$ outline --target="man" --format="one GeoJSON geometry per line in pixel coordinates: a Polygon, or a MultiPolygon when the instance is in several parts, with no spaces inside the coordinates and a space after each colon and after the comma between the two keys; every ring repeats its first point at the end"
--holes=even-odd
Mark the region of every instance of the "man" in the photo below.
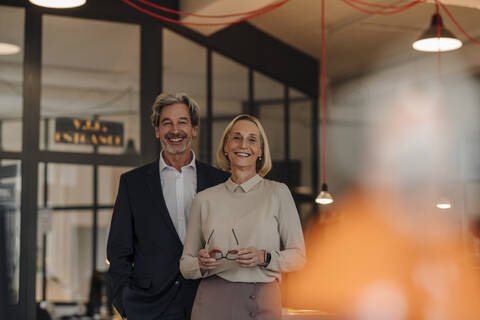
{"type": "Polygon", "coordinates": [[[107,248],[107,256],[110,263],[108,274],[109,297],[122,316],[131,320],[156,319],[189,320],[198,282],[184,279],[179,272],[179,260],[182,254],[187,222],[192,200],[197,192],[223,182],[228,178],[228,174],[195,160],[195,156],[191,148],[192,139],[198,135],[199,113],[198,104],[184,93],[179,94],[159,94],[152,107],[152,120],[156,136],[160,141],[162,149],[159,159],[151,163],[128,172],[122,175],[113,214],[107,248]]]}

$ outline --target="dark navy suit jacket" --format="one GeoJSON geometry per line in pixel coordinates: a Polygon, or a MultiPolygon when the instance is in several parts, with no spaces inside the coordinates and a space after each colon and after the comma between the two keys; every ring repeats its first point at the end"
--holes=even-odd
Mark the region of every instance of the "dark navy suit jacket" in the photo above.
{"type": "MultiPolygon", "coordinates": [[[[185,307],[191,309],[198,281],[187,280],[182,277],[179,271],[179,261],[183,250],[183,246],[172,222],[162,192],[159,171],[159,160],[123,174],[120,179],[119,189],[112,218],[107,248],[107,257],[110,263],[107,280],[107,294],[110,300],[124,318],[127,314],[129,320],[149,319],[159,319],[182,286],[194,286],[191,296],[185,299],[185,307]]],[[[229,175],[225,172],[202,163],[196,160],[197,180],[197,192],[226,181],[229,175]]]]}

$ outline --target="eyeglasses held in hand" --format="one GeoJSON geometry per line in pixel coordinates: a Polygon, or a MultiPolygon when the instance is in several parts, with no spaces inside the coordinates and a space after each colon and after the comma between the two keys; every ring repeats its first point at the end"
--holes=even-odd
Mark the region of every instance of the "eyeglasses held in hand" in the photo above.
{"type": "MultiPolygon", "coordinates": [[[[211,258],[215,258],[215,260],[219,260],[224,259],[229,260],[231,261],[236,260],[237,256],[238,250],[234,249],[230,250],[224,255],[222,251],[218,248],[214,248],[208,251],[208,252],[211,258]]],[[[233,228],[232,227],[232,232],[234,237],[238,247],[239,244],[238,239],[233,228]]],[[[213,229],[207,240],[207,245],[208,245],[213,234],[215,230],[213,229]]]]}

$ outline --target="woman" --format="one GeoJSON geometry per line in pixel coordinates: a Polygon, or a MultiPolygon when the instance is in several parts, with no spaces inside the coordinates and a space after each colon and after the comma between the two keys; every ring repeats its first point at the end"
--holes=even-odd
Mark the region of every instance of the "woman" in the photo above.
{"type": "Polygon", "coordinates": [[[281,301],[279,284],[281,273],[296,270],[305,264],[305,249],[302,231],[297,211],[289,190],[284,184],[262,178],[272,168],[267,138],[263,128],[258,119],[248,115],[238,115],[225,129],[217,153],[217,161],[221,169],[231,171],[231,178],[224,183],[198,193],[192,204],[182,258],[180,264],[180,269],[184,277],[190,279],[203,278],[199,286],[192,311],[192,320],[215,319],[281,319],[281,301]]]}

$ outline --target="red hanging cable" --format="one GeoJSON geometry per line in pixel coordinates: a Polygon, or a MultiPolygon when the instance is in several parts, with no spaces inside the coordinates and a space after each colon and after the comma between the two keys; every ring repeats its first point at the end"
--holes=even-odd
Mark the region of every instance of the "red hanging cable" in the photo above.
{"type": "Polygon", "coordinates": [[[375,11],[364,9],[353,3],[354,0],[340,0],[342,1],[346,4],[360,11],[368,14],[379,15],[388,15],[398,13],[402,11],[406,10],[420,3],[424,2],[424,0],[416,0],[409,3],[404,6],[398,7],[396,9],[389,11],[375,11]]]}
{"type": "Polygon", "coordinates": [[[435,0],[435,4],[437,17],[437,34],[438,50],[437,55],[438,59],[438,73],[439,79],[440,81],[442,77],[441,68],[441,49],[440,45],[441,29],[440,21],[441,21],[439,6],[439,1],[437,0],[435,0]]]}
{"type": "MultiPolygon", "coordinates": [[[[398,6],[390,5],[384,5],[373,3],[371,3],[359,0],[351,0],[349,1],[354,2],[365,6],[378,8],[383,9],[397,9],[404,8],[410,5],[411,3],[410,3],[398,6]]],[[[423,2],[427,0],[425,0],[420,0],[420,2],[423,2]]],[[[415,2],[417,2],[418,1],[413,1],[412,3],[415,2]]]]}
{"type": "Polygon", "coordinates": [[[480,41],[475,39],[468,34],[461,26],[448,9],[442,2],[439,2],[440,5],[447,14],[451,20],[464,35],[471,41],[477,44],[480,44],[480,41]]]}
{"type": "Polygon", "coordinates": [[[325,60],[325,0],[322,0],[321,7],[321,108],[322,128],[321,132],[322,138],[321,156],[322,166],[322,178],[323,184],[326,184],[326,99],[325,68],[326,65],[325,60]]]}
{"type": "Polygon", "coordinates": [[[286,3],[287,1],[280,2],[269,8],[246,17],[236,20],[228,22],[218,23],[201,23],[187,22],[171,19],[158,14],[154,13],[135,4],[128,0],[121,0],[126,4],[146,14],[161,20],[177,24],[195,26],[222,26],[231,25],[245,21],[269,12],[286,3]]]}
{"type": "Polygon", "coordinates": [[[275,7],[279,4],[281,5],[291,0],[283,0],[273,4],[251,11],[219,15],[206,15],[193,13],[189,12],[179,11],[165,7],[159,5],[145,0],[136,0],[139,2],[157,9],[167,12],[177,14],[183,16],[190,16],[202,18],[225,18],[242,16],[254,14],[259,12],[263,12],[263,10],[267,10],[270,8],[275,7]]]}

